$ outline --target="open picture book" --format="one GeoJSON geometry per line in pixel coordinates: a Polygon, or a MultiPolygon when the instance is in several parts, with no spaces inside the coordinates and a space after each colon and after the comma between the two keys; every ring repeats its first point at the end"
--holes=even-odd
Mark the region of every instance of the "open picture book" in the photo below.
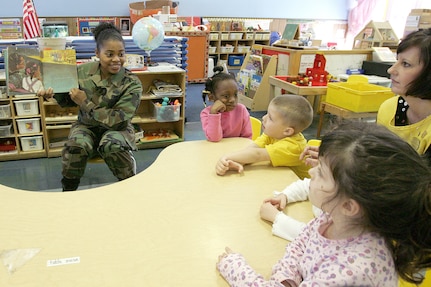
{"type": "Polygon", "coordinates": [[[10,46],[5,49],[6,78],[9,96],[23,96],[31,94],[36,94],[39,90],[44,89],[52,88],[55,94],[55,98],[60,106],[74,106],[75,104],[70,98],[69,94],[70,88],[78,88],[78,80],[76,62],[76,53],[74,49],[56,50],[46,50],[40,51],[36,47],[22,46],[10,46]]]}

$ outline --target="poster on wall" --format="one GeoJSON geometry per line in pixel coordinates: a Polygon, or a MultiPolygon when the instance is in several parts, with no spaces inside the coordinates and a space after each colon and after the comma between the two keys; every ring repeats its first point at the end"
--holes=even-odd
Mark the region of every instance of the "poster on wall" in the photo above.
{"type": "Polygon", "coordinates": [[[114,24],[115,25],[117,25],[116,21],[116,17],[95,17],[91,18],[85,17],[87,18],[77,18],[77,30],[78,36],[92,36],[95,28],[96,27],[102,22],[110,22],[114,24]]]}

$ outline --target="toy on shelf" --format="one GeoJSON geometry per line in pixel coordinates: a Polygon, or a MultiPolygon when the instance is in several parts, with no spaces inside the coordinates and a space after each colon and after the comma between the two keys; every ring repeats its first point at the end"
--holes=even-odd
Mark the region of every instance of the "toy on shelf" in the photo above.
{"type": "Polygon", "coordinates": [[[158,122],[166,122],[177,121],[179,120],[180,112],[180,107],[181,105],[178,99],[171,101],[168,97],[164,97],[161,102],[156,102],[154,103],[155,111],[155,117],[158,122]]]}
{"type": "Polygon", "coordinates": [[[309,83],[311,83],[311,86],[326,86],[328,81],[328,73],[325,69],[326,64],[326,60],[323,54],[316,54],[313,66],[313,68],[307,68],[306,71],[306,75],[309,79],[309,83]]]}
{"type": "Polygon", "coordinates": [[[149,130],[144,132],[142,137],[139,141],[143,143],[153,141],[173,140],[180,138],[172,130],[166,129],[158,129],[156,130],[149,130]]]}
{"type": "Polygon", "coordinates": [[[305,74],[301,73],[296,76],[276,76],[278,79],[286,81],[294,85],[305,87],[322,86],[326,86],[328,82],[333,81],[333,77],[325,70],[326,60],[323,54],[316,54],[313,66],[313,68],[307,68],[305,74]]]}

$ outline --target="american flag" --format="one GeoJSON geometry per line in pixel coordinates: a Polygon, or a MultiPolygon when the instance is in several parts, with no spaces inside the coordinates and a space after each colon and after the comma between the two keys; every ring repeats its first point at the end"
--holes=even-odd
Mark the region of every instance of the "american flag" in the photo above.
{"type": "Polygon", "coordinates": [[[24,39],[30,39],[41,36],[41,30],[38,18],[36,11],[34,7],[33,0],[23,0],[23,21],[24,39]]]}

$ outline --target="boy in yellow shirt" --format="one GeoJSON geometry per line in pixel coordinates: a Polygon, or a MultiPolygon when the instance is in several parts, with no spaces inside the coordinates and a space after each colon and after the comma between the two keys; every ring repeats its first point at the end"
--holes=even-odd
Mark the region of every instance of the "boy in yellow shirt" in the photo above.
{"type": "Polygon", "coordinates": [[[313,118],[313,110],[311,105],[304,97],[296,95],[281,95],[274,98],[269,104],[267,113],[262,119],[262,124],[263,134],[259,137],[249,146],[241,150],[222,156],[216,164],[216,174],[223,175],[229,170],[236,170],[243,173],[243,165],[248,164],[265,161],[270,161],[273,166],[288,166],[297,174],[299,178],[309,177],[308,172],[309,167],[299,158],[306,145],[307,141],[301,132],[311,125],[313,118]]]}

